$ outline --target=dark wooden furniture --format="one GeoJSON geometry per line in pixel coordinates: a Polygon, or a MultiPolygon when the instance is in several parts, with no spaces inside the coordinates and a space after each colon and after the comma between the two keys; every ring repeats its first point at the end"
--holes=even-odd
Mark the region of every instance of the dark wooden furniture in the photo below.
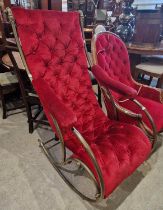
{"type": "MultiPolygon", "coordinates": [[[[11,46],[15,43],[9,41],[12,39],[6,39],[4,35],[5,34],[4,32],[5,26],[6,25],[2,24],[2,19],[0,19],[0,29],[1,33],[0,40],[0,99],[2,107],[2,118],[5,119],[6,119],[9,111],[11,111],[19,109],[25,106],[19,101],[21,103],[19,103],[15,101],[15,97],[12,96],[14,95],[18,95],[17,92],[19,92],[19,87],[18,80],[13,70],[9,66],[4,63],[3,58],[6,57],[7,53],[5,48],[5,44],[10,44],[11,46]]],[[[8,31],[6,29],[7,35],[9,35],[8,31]]],[[[0,17],[2,18],[1,11],[0,13],[0,17]]]]}
{"type": "Polygon", "coordinates": [[[52,10],[50,9],[58,10],[62,10],[62,0],[39,0],[40,9],[47,9],[52,10]]]}
{"type": "Polygon", "coordinates": [[[135,44],[129,43],[131,44],[126,44],[128,51],[130,54],[143,55],[159,55],[157,54],[163,55],[163,43],[158,43],[157,45],[149,44],[135,44]]]}
{"type": "Polygon", "coordinates": [[[137,78],[141,76],[143,76],[143,80],[148,83],[146,84],[149,85],[150,85],[153,79],[153,78],[157,78],[157,80],[156,87],[159,88],[163,88],[163,58],[160,58],[159,60],[159,56],[155,58],[149,58],[149,61],[146,61],[141,63],[137,65],[136,66],[136,70],[137,78]],[[149,79],[144,79],[144,75],[148,75],[149,77],[149,79]]]}
{"type": "MultiPolygon", "coordinates": [[[[2,107],[2,118],[5,119],[7,118],[7,115],[9,111],[12,111],[18,109],[18,108],[22,108],[22,106],[15,106],[9,107],[7,101],[8,101],[7,98],[9,98],[9,94],[11,99],[11,94],[13,94],[18,88],[18,81],[16,77],[13,73],[14,72],[3,72],[5,73],[0,73],[0,99],[2,107]]],[[[11,103],[11,100],[10,101],[11,103]]]]}
{"type": "MultiPolygon", "coordinates": [[[[49,9],[62,10],[62,0],[38,0],[38,5],[39,9],[49,9]]],[[[4,5],[5,9],[7,7],[11,7],[11,0],[4,0],[4,5]]],[[[23,4],[23,1],[22,2],[23,4]]]]}
{"type": "MultiPolygon", "coordinates": [[[[8,94],[9,87],[11,91],[15,90],[15,86],[20,87],[20,91],[22,96],[23,103],[23,107],[25,107],[28,119],[29,133],[32,133],[34,129],[34,123],[38,124],[42,124],[49,125],[46,121],[43,121],[40,117],[41,112],[42,114],[42,106],[40,105],[40,101],[32,86],[30,79],[30,75],[26,72],[16,45],[16,43],[8,41],[6,37],[7,35],[4,29],[4,22],[2,18],[0,22],[0,23],[2,34],[1,46],[1,50],[6,51],[4,52],[6,53],[1,56],[1,61],[2,65],[6,67],[8,71],[12,71],[8,73],[6,73],[7,77],[3,76],[6,79],[1,81],[2,85],[0,85],[0,97],[2,101],[3,109],[3,118],[7,117],[6,116],[6,111],[8,111],[5,104],[5,94],[8,94]],[[11,72],[15,72],[14,78],[12,78],[12,82],[9,83],[11,76],[10,77],[11,72]]],[[[15,108],[21,108],[19,107],[21,106],[17,107],[15,108]]]]}
{"type": "MultiPolygon", "coordinates": [[[[148,68],[149,63],[148,62],[146,67],[142,66],[142,70],[140,65],[138,66],[136,65],[141,64],[142,60],[142,56],[151,55],[149,56],[158,55],[163,55],[163,43],[160,43],[156,45],[150,44],[141,44],[143,45],[137,44],[128,44],[126,45],[130,56],[131,68],[132,74],[135,80],[138,80],[138,77],[140,73],[151,76],[150,77],[150,79],[151,81],[151,77],[157,77],[158,79],[157,87],[161,87],[162,85],[162,75],[160,70],[160,66],[161,64],[152,60],[152,63],[150,63],[153,67],[153,72],[152,70],[148,68]],[[154,63],[156,67],[154,68],[154,63]],[[155,69],[156,68],[156,71],[155,69]]],[[[150,80],[149,82],[150,84],[150,80]]]]}
{"type": "Polygon", "coordinates": [[[68,0],[68,10],[71,11],[81,10],[83,12],[84,18],[84,25],[85,27],[89,25],[93,25],[94,22],[95,10],[98,5],[98,0],[92,0],[94,1],[88,0],[68,0]]]}
{"type": "Polygon", "coordinates": [[[148,43],[157,44],[160,40],[161,33],[163,20],[163,15],[162,11],[158,10],[153,10],[155,11],[137,11],[136,14],[136,19],[135,32],[133,38],[133,42],[142,44],[143,43],[148,43]]]}
{"type": "Polygon", "coordinates": [[[156,45],[150,44],[135,44],[129,43],[131,44],[126,44],[126,46],[128,50],[130,56],[131,68],[132,74],[134,77],[135,71],[135,69],[134,69],[136,65],[141,63],[141,59],[142,55],[163,55],[163,44],[161,43],[156,45]]]}

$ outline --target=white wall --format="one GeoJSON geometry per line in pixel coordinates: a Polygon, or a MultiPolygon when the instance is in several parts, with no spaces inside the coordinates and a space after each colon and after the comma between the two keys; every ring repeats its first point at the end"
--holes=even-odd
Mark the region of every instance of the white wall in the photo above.
{"type": "Polygon", "coordinates": [[[141,4],[146,3],[157,3],[155,4],[159,3],[162,3],[163,1],[163,0],[135,0],[134,3],[143,3],[141,4]]]}
{"type": "Polygon", "coordinates": [[[135,0],[133,4],[133,6],[137,6],[139,10],[140,9],[155,9],[155,5],[158,4],[159,4],[163,3],[163,0],[135,0]]]}
{"type": "Polygon", "coordinates": [[[62,0],[62,11],[67,11],[67,0],[62,0]]]}

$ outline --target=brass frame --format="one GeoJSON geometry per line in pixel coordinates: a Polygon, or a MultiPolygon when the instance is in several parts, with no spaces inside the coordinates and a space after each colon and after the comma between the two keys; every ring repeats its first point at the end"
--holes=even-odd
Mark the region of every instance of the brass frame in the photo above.
{"type": "MultiPolygon", "coordinates": [[[[63,135],[58,123],[54,116],[50,113],[49,113],[52,119],[58,135],[61,144],[62,154],[62,159],[60,163],[56,162],[48,150],[48,149],[45,145],[52,141],[53,139],[46,142],[41,142],[43,141],[39,140],[41,148],[42,148],[45,154],[50,161],[53,166],[57,171],[59,174],[63,179],[71,188],[73,190],[78,194],[84,199],[92,202],[96,202],[99,201],[104,198],[104,182],[101,170],[96,159],[94,154],[89,145],[80,133],[75,127],[72,127],[72,131],[73,133],[79,141],[89,156],[93,164],[96,171],[98,178],[98,182],[96,179],[94,175],[91,171],[80,159],[74,158],[67,158],[66,160],[66,147],[65,147],[63,135]],[[90,176],[98,192],[95,196],[95,198],[93,199],[88,197],[82,193],[65,177],[61,171],[64,167],[66,165],[72,162],[73,161],[74,161],[85,169],[90,176]]],[[[20,55],[25,68],[28,74],[30,74],[28,67],[26,63],[24,55],[22,50],[20,41],[18,36],[14,17],[10,8],[6,8],[7,14],[12,27],[16,42],[20,55]]],[[[57,144],[53,145],[54,146],[57,144]]]]}
{"type": "MultiPolygon", "coordinates": [[[[138,122],[139,127],[141,127],[145,133],[145,134],[149,136],[152,142],[151,143],[153,148],[157,140],[157,133],[156,126],[153,120],[153,119],[147,109],[139,102],[135,99],[131,98],[126,99],[131,101],[134,103],[144,112],[148,119],[152,127],[152,131],[143,121],[142,116],[141,114],[137,114],[119,105],[114,99],[114,98],[109,90],[107,90],[103,87],[101,86],[102,91],[105,104],[106,104],[105,96],[109,101],[110,101],[114,111],[116,121],[117,119],[118,121],[118,112],[121,112],[137,120],[138,122]]],[[[107,32],[103,32],[94,35],[91,44],[92,56],[93,60],[93,64],[96,65],[98,64],[97,58],[96,47],[95,43],[98,36],[103,33],[112,34],[118,38],[119,39],[121,38],[117,35],[111,32],[105,31],[107,32]]],[[[160,91],[160,99],[162,99],[163,92],[160,91]]],[[[140,84],[134,81],[133,78],[131,79],[135,82],[134,83],[141,85],[140,84]]]]}
{"type": "MultiPolygon", "coordinates": [[[[79,11],[80,17],[80,26],[82,34],[82,37],[84,41],[84,48],[87,60],[88,66],[88,68],[91,72],[92,65],[93,67],[92,60],[91,62],[89,55],[88,57],[88,52],[86,44],[85,36],[83,28],[84,28],[84,18],[83,14],[79,11]]],[[[102,107],[102,104],[101,91],[100,87],[97,82],[95,78],[95,82],[97,83],[93,83],[92,81],[92,85],[97,84],[98,88],[98,93],[95,95],[97,96],[99,105],[102,107]]]]}

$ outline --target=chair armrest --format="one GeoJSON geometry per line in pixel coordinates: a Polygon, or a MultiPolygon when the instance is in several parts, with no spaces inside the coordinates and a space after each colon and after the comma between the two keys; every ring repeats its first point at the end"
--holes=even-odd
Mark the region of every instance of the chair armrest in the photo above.
{"type": "Polygon", "coordinates": [[[92,71],[97,80],[100,84],[100,85],[105,86],[103,87],[107,89],[111,89],[111,90],[123,95],[131,98],[131,97],[133,98],[137,96],[137,91],[134,89],[118,81],[116,81],[110,78],[109,77],[105,71],[98,65],[96,65],[92,67],[92,71]]]}
{"type": "Polygon", "coordinates": [[[75,123],[77,120],[76,116],[75,115],[72,110],[68,107],[54,94],[53,89],[49,87],[49,85],[46,81],[41,78],[37,79],[32,82],[35,89],[39,97],[45,111],[46,113],[46,111],[52,115],[57,121],[61,128],[72,128],[75,123]]]}
{"type": "Polygon", "coordinates": [[[136,82],[136,87],[138,91],[138,95],[142,97],[144,97],[155,101],[161,103],[163,103],[163,90],[161,89],[148,86],[137,83],[136,82]]]}

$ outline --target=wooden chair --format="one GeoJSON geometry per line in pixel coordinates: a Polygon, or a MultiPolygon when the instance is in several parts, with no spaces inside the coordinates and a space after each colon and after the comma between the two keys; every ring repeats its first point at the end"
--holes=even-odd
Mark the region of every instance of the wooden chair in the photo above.
{"type": "MultiPolygon", "coordinates": [[[[31,134],[34,130],[34,123],[37,124],[42,123],[40,124],[50,125],[45,121],[40,119],[40,116],[39,116],[42,112],[42,108],[40,102],[40,101],[31,84],[30,77],[31,77],[25,70],[25,68],[17,48],[16,43],[14,37],[10,37],[12,38],[8,40],[6,32],[4,29],[4,23],[2,18],[0,24],[1,24],[2,38],[2,44],[3,48],[6,53],[2,55],[1,62],[7,69],[7,71],[11,71],[14,72],[14,78],[17,82],[19,85],[24,105],[22,106],[25,106],[28,120],[29,132],[31,134]]],[[[3,101],[4,112],[3,116],[5,117],[6,115],[5,108],[4,97],[2,97],[3,101]]],[[[8,31],[12,34],[12,30],[8,31]]],[[[11,26],[10,24],[10,29],[12,29],[11,26]]],[[[9,23],[6,24],[9,25],[9,23]]]]}
{"type": "MultiPolygon", "coordinates": [[[[163,88],[163,56],[149,56],[145,58],[147,60],[148,58],[148,61],[145,61],[137,65],[136,65],[135,69],[136,75],[136,80],[138,80],[141,74],[142,76],[142,80],[147,82],[147,85],[151,85],[151,83],[154,78],[157,79],[156,87],[159,88],[163,88]],[[145,75],[149,76],[149,77],[148,81],[147,79],[145,80],[144,77],[145,75]]],[[[141,80],[140,81],[141,83],[141,80]]]]}
{"type": "Polygon", "coordinates": [[[19,108],[23,108],[19,106],[19,107],[8,108],[7,103],[7,96],[12,93],[16,91],[17,89],[18,91],[18,81],[16,77],[13,73],[14,72],[6,72],[4,73],[0,73],[0,98],[2,106],[3,115],[2,115],[4,120],[5,119],[7,118],[7,113],[10,111],[15,110],[19,108]]]}
{"type": "Polygon", "coordinates": [[[31,75],[26,73],[25,68],[22,62],[19,52],[11,50],[9,50],[7,55],[4,56],[2,60],[3,60],[5,64],[15,72],[20,87],[21,93],[26,110],[28,120],[29,132],[29,133],[33,133],[34,129],[34,124],[42,124],[49,125],[47,122],[39,119],[39,116],[42,112],[43,111],[41,106],[40,101],[37,95],[34,90],[30,80],[31,75]]]}
{"type": "MultiPolygon", "coordinates": [[[[8,99],[10,94],[10,99],[12,94],[17,92],[19,87],[17,78],[13,70],[11,70],[9,66],[4,63],[3,58],[7,55],[6,52],[4,41],[7,43],[11,43],[12,45],[12,42],[10,42],[10,38],[6,40],[5,40],[4,36],[4,25],[3,27],[1,20],[0,23],[0,29],[1,33],[0,42],[0,63],[1,67],[0,74],[0,98],[2,106],[2,118],[5,119],[6,119],[9,111],[11,111],[19,109],[23,107],[22,105],[18,105],[10,107],[8,105],[7,101],[10,102],[11,102],[11,100],[7,100],[7,97],[8,99]]],[[[2,21],[2,17],[0,13],[0,18],[2,21]]]]}

